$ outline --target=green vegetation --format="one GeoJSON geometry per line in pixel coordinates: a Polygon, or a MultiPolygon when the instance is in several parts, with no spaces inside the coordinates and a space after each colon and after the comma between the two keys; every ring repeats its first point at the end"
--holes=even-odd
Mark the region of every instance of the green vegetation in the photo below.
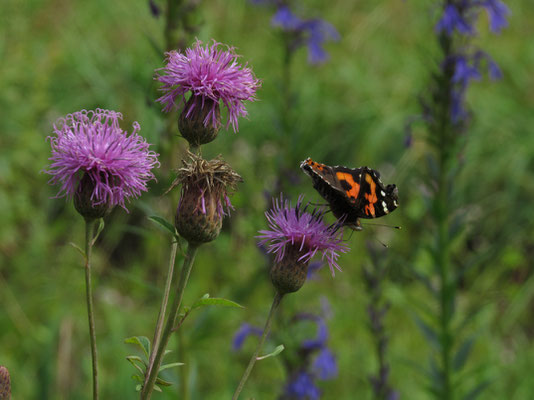
{"type": "MultiPolygon", "coordinates": [[[[286,318],[297,312],[318,312],[324,295],[332,306],[329,346],[338,358],[339,376],[320,384],[325,399],[371,399],[368,377],[377,367],[366,311],[367,301],[362,269],[371,264],[365,243],[377,244],[375,237],[390,247],[379,252],[388,272],[383,295],[392,306],[385,323],[390,339],[388,354],[392,386],[408,400],[429,399],[425,378],[430,348],[413,315],[432,315],[430,295],[413,273],[431,270],[432,261],[425,246],[428,211],[420,176],[427,166],[424,124],[413,125],[413,146],[405,147],[405,122],[420,112],[418,96],[427,89],[439,52],[434,36],[434,1],[305,1],[308,13],[326,19],[340,31],[341,41],[327,44],[331,59],[320,67],[307,65],[305,51],[300,49],[292,63],[293,131],[286,135],[281,128],[283,50],[279,35],[270,25],[271,12],[242,0],[205,1],[198,10],[198,37],[205,42],[212,39],[234,46],[263,82],[258,102],[248,105],[249,119],[240,121],[240,132],[223,131],[202,153],[207,160],[221,154],[244,179],[232,201],[236,209],[225,221],[220,237],[199,251],[182,304],[190,306],[204,294],[234,300],[246,309],[205,307],[192,314],[170,341],[166,362],[187,364],[161,372],[174,385],[153,397],[216,400],[231,398],[256,343],[250,338],[240,352],[231,351],[232,336],[244,321],[262,326],[274,292],[268,278],[269,261],[257,248],[255,234],[266,226],[263,213],[270,204],[263,192],[274,192],[279,171],[300,177],[285,192],[294,198],[302,192],[310,202],[322,201],[298,167],[308,155],[321,162],[357,167],[367,165],[381,171],[384,183],[395,183],[399,187],[400,208],[379,222],[403,226],[402,230],[366,226],[362,232],[344,234],[352,250],[338,260],[344,271],[332,279],[326,268],[297,293],[284,299],[280,312],[286,318]]],[[[83,261],[70,242],[82,247],[85,225],[70,202],[53,198],[57,189],[46,184],[49,177],[41,172],[51,151],[46,139],[56,118],[80,109],[107,108],[123,113],[125,127],[138,120],[142,134],[162,153],[183,139],[164,137],[165,124],[152,72],[163,65],[163,17],[154,19],[145,0],[116,1],[4,0],[0,6],[0,277],[0,364],[10,368],[14,399],[91,399],[91,358],[87,326],[83,261]]],[[[465,215],[462,231],[451,244],[452,264],[464,271],[455,307],[469,321],[461,338],[474,334],[475,339],[460,384],[470,388],[487,380],[489,384],[480,398],[522,400],[534,397],[533,368],[534,238],[534,95],[534,3],[530,0],[510,1],[510,26],[498,36],[486,34],[486,18],[481,18],[479,43],[496,60],[503,72],[503,80],[473,82],[467,96],[474,115],[462,153],[456,155],[463,165],[454,187],[454,196],[465,215]]],[[[174,177],[167,172],[179,165],[185,146],[181,145],[165,160],[149,193],[129,205],[130,213],[115,208],[93,250],[93,274],[101,399],[136,398],[134,370],[125,358],[136,350],[123,339],[134,336],[152,337],[164,284],[171,237],[148,217],[156,214],[172,221],[179,190],[163,196],[174,177]]],[[[257,363],[243,393],[259,400],[277,399],[286,379],[280,357],[271,357],[257,363]]],[[[266,355],[280,343],[263,348],[266,355]]],[[[284,350],[291,351],[290,336],[284,350]]]]}

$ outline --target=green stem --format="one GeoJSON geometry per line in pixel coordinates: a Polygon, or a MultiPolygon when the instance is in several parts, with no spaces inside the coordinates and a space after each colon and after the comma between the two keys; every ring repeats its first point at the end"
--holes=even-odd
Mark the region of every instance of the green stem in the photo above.
{"type": "Polygon", "coordinates": [[[278,292],[276,292],[269,314],[267,318],[263,332],[256,349],[250,360],[248,365],[231,400],[237,400],[256,362],[270,328],[274,314],[280,303],[282,299],[283,295],[278,292]]]}
{"type": "MultiPolygon", "coordinates": [[[[451,400],[453,396],[451,363],[452,337],[450,324],[453,312],[451,306],[454,302],[450,272],[449,225],[449,206],[448,201],[449,197],[448,170],[452,151],[456,137],[453,131],[453,127],[450,122],[451,114],[451,84],[454,70],[450,65],[444,71],[440,96],[441,102],[441,115],[440,115],[438,151],[439,157],[439,171],[436,198],[437,249],[438,255],[437,265],[439,277],[440,303],[440,327],[441,361],[443,382],[441,400],[451,400]]],[[[452,40],[446,35],[442,35],[440,42],[445,59],[449,58],[452,53],[452,40]]]]}
{"type": "Polygon", "coordinates": [[[171,306],[165,327],[162,334],[161,339],[157,348],[155,356],[153,362],[149,367],[147,371],[147,376],[141,394],[141,399],[143,400],[150,399],[166,347],[168,343],[170,336],[173,332],[186,285],[192,268],[196,253],[198,248],[198,244],[189,243],[185,258],[181,270],[177,288],[175,294],[174,300],[171,306]]]}
{"type": "Polygon", "coordinates": [[[86,219],[85,224],[85,255],[86,253],[85,267],[86,297],[88,316],[90,339],[92,359],[93,389],[93,399],[98,400],[98,381],[97,358],[97,352],[95,328],[93,305],[93,300],[91,276],[91,259],[93,243],[94,230],[95,224],[97,220],[93,219],[86,219]]]}
{"type": "MultiPolygon", "coordinates": [[[[158,348],[160,342],[162,331],[164,319],[166,314],[166,310],[168,303],[174,269],[175,261],[178,244],[175,240],[172,245],[171,252],[165,286],[164,293],[161,304],[153,340],[152,348],[154,349],[158,348]]],[[[153,364],[156,353],[153,351],[150,355],[149,366],[152,366],[153,364]]]]}

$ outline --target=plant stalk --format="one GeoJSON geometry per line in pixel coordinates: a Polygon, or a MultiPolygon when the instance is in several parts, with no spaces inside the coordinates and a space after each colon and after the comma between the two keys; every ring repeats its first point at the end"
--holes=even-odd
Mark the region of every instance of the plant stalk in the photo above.
{"type": "Polygon", "coordinates": [[[98,377],[97,356],[97,352],[95,328],[93,304],[93,298],[91,276],[91,261],[93,242],[95,224],[97,220],[93,219],[86,219],[85,224],[85,270],[86,292],[86,301],[87,305],[89,329],[92,360],[93,390],[93,400],[98,400],[98,377]]]}
{"type": "Polygon", "coordinates": [[[269,332],[273,317],[283,297],[284,296],[277,291],[274,297],[272,305],[268,316],[265,325],[263,332],[255,351],[251,358],[247,367],[244,373],[232,398],[232,400],[237,400],[252,370],[256,362],[265,340],[267,335],[269,332]]]}
{"type": "MultiPolygon", "coordinates": [[[[155,331],[152,344],[152,349],[157,349],[159,345],[161,337],[163,325],[166,313],[166,310],[168,303],[171,286],[172,279],[174,271],[175,262],[178,245],[177,241],[174,241],[172,244],[167,275],[165,285],[164,293],[161,304],[155,331]]],[[[152,366],[153,364],[156,353],[153,350],[150,355],[149,366],[152,366]]],[[[148,375],[150,372],[148,370],[148,375]]]]}
{"type": "Polygon", "coordinates": [[[174,300],[171,306],[165,327],[162,334],[158,347],[153,350],[156,354],[152,363],[148,368],[146,377],[141,394],[141,399],[144,400],[150,399],[157,377],[164,353],[170,337],[173,332],[186,285],[191,271],[199,244],[189,243],[185,258],[181,269],[180,276],[176,290],[174,300]]]}

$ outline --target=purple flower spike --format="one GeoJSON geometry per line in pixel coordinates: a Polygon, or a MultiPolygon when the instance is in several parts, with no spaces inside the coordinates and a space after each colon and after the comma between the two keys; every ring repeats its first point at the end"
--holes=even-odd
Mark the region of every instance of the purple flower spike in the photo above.
{"type": "Polygon", "coordinates": [[[319,379],[326,380],[334,378],[338,374],[338,370],[336,358],[332,352],[328,348],[324,347],[320,352],[316,358],[313,364],[313,369],[319,379]]]}
{"type": "Polygon", "coordinates": [[[255,327],[247,323],[243,323],[239,329],[234,335],[233,339],[232,348],[235,351],[239,350],[243,345],[247,337],[251,335],[261,336],[262,332],[262,328],[255,327]]]}
{"type": "Polygon", "coordinates": [[[238,117],[248,115],[243,102],[247,100],[252,101],[256,100],[255,95],[257,89],[261,84],[260,80],[256,79],[251,69],[246,66],[242,67],[237,62],[238,55],[236,55],[232,47],[220,48],[221,44],[215,41],[210,45],[203,45],[198,39],[192,48],[187,48],[185,54],[174,51],[166,53],[166,67],[157,70],[156,79],[164,84],[160,90],[165,94],[156,100],[164,105],[163,111],[167,112],[176,107],[178,98],[185,104],[185,96],[189,91],[192,96],[197,96],[201,102],[188,102],[188,109],[184,110],[187,116],[192,115],[199,103],[201,108],[206,107],[210,108],[203,122],[205,127],[211,124],[216,130],[221,124],[218,115],[218,106],[221,101],[228,110],[228,120],[226,124],[227,129],[231,123],[234,132],[238,132],[238,117]]]}
{"type": "Polygon", "coordinates": [[[507,17],[510,13],[509,9],[504,3],[499,0],[486,0],[481,4],[483,8],[485,8],[488,14],[490,22],[490,28],[493,33],[500,33],[501,29],[507,27],[508,25],[507,17]]]}
{"type": "Polygon", "coordinates": [[[286,387],[285,394],[292,399],[305,400],[320,400],[321,392],[315,384],[313,376],[306,372],[299,372],[294,378],[286,387]]]}
{"type": "Polygon", "coordinates": [[[452,4],[448,4],[445,9],[442,17],[436,25],[435,30],[439,33],[445,31],[449,37],[452,35],[455,28],[459,33],[467,35],[474,33],[474,29],[466,19],[461,15],[456,6],[452,4]]]}
{"type": "Polygon", "coordinates": [[[284,258],[286,245],[299,245],[303,255],[300,260],[308,261],[318,253],[322,255],[322,260],[327,259],[332,275],[335,276],[335,269],[341,270],[337,263],[338,253],[346,253],[349,249],[342,241],[342,231],[337,224],[328,226],[322,221],[323,211],[315,209],[310,212],[306,212],[308,205],[302,208],[302,196],[300,196],[296,206],[292,207],[289,201],[281,196],[279,200],[273,201],[273,208],[265,214],[268,221],[270,230],[260,230],[260,240],[259,245],[268,245],[268,253],[275,253],[277,263],[284,258]]]}
{"type": "Polygon", "coordinates": [[[123,119],[119,112],[97,109],[93,111],[84,110],[70,114],[59,120],[54,126],[54,136],[49,137],[52,149],[51,165],[45,172],[52,175],[49,184],[60,184],[60,190],[56,197],[66,196],[71,199],[76,191],[84,174],[88,176],[84,181],[91,182],[93,187],[91,198],[93,206],[104,204],[111,206],[119,205],[125,209],[125,201],[140,196],[141,192],[147,191],[147,182],[155,178],[151,170],[159,164],[156,153],[149,150],[149,144],[138,133],[140,126],[136,121],[133,125],[133,132],[129,135],[119,127],[119,119],[123,119]]]}

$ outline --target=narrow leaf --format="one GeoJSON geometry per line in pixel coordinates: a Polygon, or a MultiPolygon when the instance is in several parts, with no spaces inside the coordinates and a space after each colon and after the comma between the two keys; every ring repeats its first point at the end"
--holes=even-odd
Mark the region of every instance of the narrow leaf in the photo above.
{"type": "Polygon", "coordinates": [[[472,349],[475,339],[474,335],[464,341],[460,346],[457,353],[455,355],[453,361],[453,366],[454,370],[458,371],[462,369],[466,362],[472,349]]]}
{"type": "Polygon", "coordinates": [[[86,254],[79,246],[72,242],[69,242],[70,245],[74,248],[81,254],[84,259],[87,259],[86,254]]]}
{"type": "Polygon", "coordinates": [[[147,358],[147,360],[149,359],[150,351],[150,341],[147,337],[141,336],[136,336],[125,339],[125,343],[138,345],[142,350],[147,358]]]}
{"type": "Polygon", "coordinates": [[[137,364],[138,362],[140,363],[146,368],[147,365],[140,357],[136,356],[127,356],[126,359],[136,368],[143,374],[144,374],[144,370],[137,364]]]}
{"type": "Polygon", "coordinates": [[[191,306],[191,310],[202,307],[206,306],[213,305],[228,307],[241,308],[245,308],[237,303],[227,299],[221,298],[213,298],[205,297],[210,295],[205,295],[198,300],[191,306]]]}
{"type": "Polygon", "coordinates": [[[105,226],[104,219],[102,218],[99,219],[99,224],[96,232],[92,240],[92,244],[94,245],[100,234],[103,230],[105,226]]]}
{"type": "Polygon", "coordinates": [[[156,383],[163,386],[171,386],[172,384],[173,383],[164,380],[158,377],[156,380],[156,383]]]}
{"type": "Polygon", "coordinates": [[[147,217],[149,218],[149,219],[157,224],[161,227],[170,232],[173,237],[177,239],[179,238],[179,237],[173,224],[172,224],[163,218],[155,215],[147,217]]]}
{"type": "Polygon", "coordinates": [[[166,364],[161,366],[159,370],[160,372],[166,369],[167,369],[184,365],[186,364],[180,362],[176,362],[174,363],[166,364]]]}
{"type": "Polygon", "coordinates": [[[488,387],[490,383],[489,380],[485,380],[476,386],[461,399],[463,400],[474,400],[488,387]]]}
{"type": "Polygon", "coordinates": [[[159,386],[155,385],[154,386],[153,388],[155,388],[153,389],[159,392],[162,392],[162,390],[159,386]]]}
{"type": "Polygon", "coordinates": [[[284,345],[280,344],[282,345],[277,346],[275,350],[272,352],[266,355],[262,356],[256,358],[257,361],[262,360],[271,357],[273,357],[279,354],[285,349],[284,345]]]}
{"type": "Polygon", "coordinates": [[[415,322],[429,343],[437,349],[439,349],[440,346],[437,333],[435,332],[433,328],[423,321],[420,317],[415,314],[414,317],[415,322]]]}

